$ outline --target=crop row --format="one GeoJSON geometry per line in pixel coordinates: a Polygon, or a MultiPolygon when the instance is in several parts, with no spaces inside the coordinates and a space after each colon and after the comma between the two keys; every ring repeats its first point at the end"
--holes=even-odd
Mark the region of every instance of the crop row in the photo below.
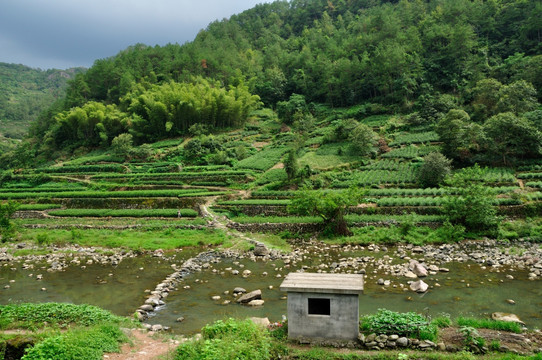
{"type": "Polygon", "coordinates": [[[527,165],[519,166],[517,170],[520,171],[528,172],[531,171],[542,171],[542,164],[534,164],[532,165],[527,165]]]}
{"type": "Polygon", "coordinates": [[[408,146],[391,150],[391,151],[382,155],[383,158],[392,158],[407,159],[411,159],[424,156],[432,152],[436,152],[440,151],[440,146],[422,146],[410,145],[408,146]]]}
{"type": "MultiPolygon", "coordinates": [[[[397,198],[390,197],[384,198],[374,199],[374,201],[379,207],[383,207],[412,206],[419,206],[423,207],[428,206],[441,206],[445,202],[445,198],[419,197],[407,197],[397,198]]],[[[523,203],[520,199],[512,198],[497,198],[493,200],[493,204],[502,206],[507,205],[519,205],[523,203]]]]}
{"type": "Polygon", "coordinates": [[[244,200],[240,200],[222,201],[218,202],[218,205],[250,205],[271,206],[284,206],[289,204],[291,200],[278,200],[258,199],[248,199],[244,200]]]}
{"type": "MultiPolygon", "coordinates": [[[[368,202],[375,203],[380,207],[415,206],[419,206],[423,207],[428,206],[441,206],[446,199],[442,197],[381,197],[383,198],[367,199],[368,202]]],[[[218,205],[239,206],[287,206],[292,200],[284,199],[275,200],[269,199],[249,199],[247,200],[236,200],[219,202],[218,205]]],[[[512,198],[497,198],[493,201],[495,205],[518,205],[522,203],[520,199],[512,198]]]]}
{"type": "Polygon", "coordinates": [[[267,170],[277,164],[288,149],[288,148],[284,146],[278,147],[267,147],[261,150],[255,154],[249,157],[238,162],[235,166],[237,168],[247,169],[251,169],[263,171],[267,170]]]}
{"type": "Polygon", "coordinates": [[[388,159],[384,159],[379,161],[374,161],[367,165],[362,168],[365,170],[382,170],[401,171],[406,169],[412,166],[410,163],[404,162],[388,159]]]}
{"type": "Polygon", "coordinates": [[[360,187],[382,184],[409,184],[417,182],[417,170],[413,166],[402,171],[374,170],[353,172],[344,176],[342,179],[336,179],[332,181],[331,186],[333,188],[347,188],[353,186],[362,186],[360,187]]]}
{"type": "Polygon", "coordinates": [[[63,217],[178,217],[178,213],[179,211],[182,217],[188,217],[192,218],[197,217],[198,214],[195,210],[189,209],[118,209],[68,209],[64,210],[54,210],[49,212],[49,215],[63,217]]]}
{"type": "Polygon", "coordinates": [[[92,176],[92,179],[156,179],[165,178],[188,179],[193,178],[216,177],[244,177],[249,175],[253,175],[253,173],[249,171],[241,171],[232,170],[228,171],[200,172],[191,172],[169,173],[152,173],[112,174],[99,174],[92,176]]]}
{"type": "MultiPolygon", "coordinates": [[[[407,188],[385,188],[381,189],[366,189],[366,196],[374,197],[397,196],[433,196],[456,195],[456,190],[449,188],[413,188],[415,189],[407,188]]],[[[294,191],[261,190],[252,192],[251,196],[252,198],[271,199],[283,199],[295,197],[298,192],[294,191]]],[[[513,186],[505,186],[501,187],[493,187],[488,190],[493,194],[507,194],[519,189],[519,187],[513,186]]],[[[327,192],[336,190],[323,191],[324,195],[327,192]]]]}
{"type": "Polygon", "coordinates": [[[525,185],[529,187],[538,188],[542,188],[542,181],[538,181],[536,182],[527,182],[525,185]]]}
{"type": "Polygon", "coordinates": [[[106,162],[117,163],[121,163],[125,161],[123,157],[105,154],[100,154],[102,155],[86,156],[82,157],[72,160],[66,162],[65,165],[70,165],[68,166],[77,165],[94,164],[106,162]]]}
{"type": "MultiPolygon", "coordinates": [[[[365,222],[394,222],[401,223],[407,221],[413,221],[414,223],[429,222],[444,222],[444,217],[440,215],[396,215],[374,214],[349,214],[345,216],[345,220],[350,224],[365,222]]],[[[297,216],[238,216],[236,217],[232,217],[231,220],[242,224],[260,223],[286,223],[290,224],[299,223],[322,223],[322,217],[304,216],[303,217],[297,216]]]]}
{"type": "Polygon", "coordinates": [[[158,197],[180,197],[203,196],[208,196],[224,194],[223,192],[211,192],[198,189],[192,189],[188,190],[143,190],[121,191],[72,191],[36,193],[31,192],[9,193],[0,193],[0,199],[19,199],[34,198],[38,197],[43,198],[125,198],[158,197]]]}
{"type": "Polygon", "coordinates": [[[542,172],[528,172],[526,173],[519,173],[517,176],[517,178],[524,179],[542,179],[542,172]]]}
{"type": "Polygon", "coordinates": [[[438,141],[439,137],[437,133],[433,131],[427,131],[429,132],[415,133],[401,133],[396,136],[394,141],[390,142],[389,146],[396,146],[404,144],[424,143],[438,141]]]}
{"type": "MultiPolygon", "coordinates": [[[[33,188],[0,188],[0,193],[43,193],[64,192],[68,191],[71,192],[79,192],[89,190],[83,187],[77,188],[72,188],[50,187],[35,187],[33,188]]],[[[35,195],[38,196],[40,195],[35,195]]]]}
{"type": "Polygon", "coordinates": [[[92,165],[69,165],[49,167],[40,169],[36,169],[35,172],[52,173],[90,173],[101,172],[124,173],[127,169],[126,167],[120,164],[94,164],[92,165]]]}

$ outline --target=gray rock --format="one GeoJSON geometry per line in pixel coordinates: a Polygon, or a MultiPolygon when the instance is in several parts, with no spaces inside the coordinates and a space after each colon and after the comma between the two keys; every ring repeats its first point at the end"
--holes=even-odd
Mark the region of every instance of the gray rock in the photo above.
{"type": "Polygon", "coordinates": [[[261,290],[258,289],[251,292],[243,295],[236,300],[238,304],[239,303],[248,303],[253,300],[256,300],[261,299],[261,290]]]}
{"type": "Polygon", "coordinates": [[[413,265],[411,270],[416,276],[421,277],[426,277],[428,274],[427,270],[423,265],[418,262],[415,262],[413,265]]]}
{"type": "Polygon", "coordinates": [[[518,323],[522,325],[525,325],[525,323],[519,319],[517,315],[509,313],[497,312],[495,312],[491,314],[491,318],[494,320],[501,321],[514,322],[518,323]]]}
{"type": "Polygon", "coordinates": [[[251,317],[250,320],[257,325],[266,328],[270,325],[270,321],[267,317],[263,318],[257,317],[251,317]]]}
{"type": "Polygon", "coordinates": [[[256,243],[256,244],[253,252],[255,256],[264,256],[269,255],[269,249],[262,243],[260,242],[256,243]]]}
{"type": "Polygon", "coordinates": [[[252,306],[262,306],[264,304],[264,300],[258,299],[256,300],[251,300],[251,301],[247,303],[247,305],[252,306]]]}
{"type": "Polygon", "coordinates": [[[396,344],[400,347],[407,347],[409,345],[409,341],[408,338],[404,337],[399,337],[396,342],[396,344]]]}
{"type": "Polygon", "coordinates": [[[163,326],[159,324],[154,324],[156,325],[152,325],[150,330],[154,332],[158,332],[164,330],[164,327],[163,326]]]}
{"type": "Polygon", "coordinates": [[[153,311],[154,309],[154,307],[153,306],[149,304],[146,304],[141,306],[138,308],[144,311],[153,311]]]}
{"type": "Polygon", "coordinates": [[[410,288],[411,290],[419,293],[423,293],[427,291],[429,286],[422,280],[418,280],[420,281],[413,282],[410,284],[410,288]]]}
{"type": "Polygon", "coordinates": [[[397,347],[397,343],[394,341],[388,340],[386,343],[386,347],[390,348],[394,348],[397,347]]]}
{"type": "Polygon", "coordinates": [[[235,289],[234,287],[233,293],[246,293],[246,289],[245,289],[241,287],[236,287],[235,289]]]}
{"type": "Polygon", "coordinates": [[[182,322],[186,319],[185,318],[181,316],[182,317],[177,318],[176,321],[177,322],[182,322]]]}

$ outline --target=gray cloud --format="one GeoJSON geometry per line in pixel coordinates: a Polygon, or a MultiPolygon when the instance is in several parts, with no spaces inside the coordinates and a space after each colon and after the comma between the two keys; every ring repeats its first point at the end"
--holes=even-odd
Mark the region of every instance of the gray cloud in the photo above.
{"type": "Polygon", "coordinates": [[[114,55],[128,46],[138,43],[144,43],[152,46],[170,43],[182,43],[193,40],[196,34],[214,20],[220,20],[264,2],[272,2],[270,0],[97,0],[2,0],[0,7],[0,62],[19,63],[44,69],[51,68],[65,68],[75,66],[91,66],[94,60],[114,55]]]}

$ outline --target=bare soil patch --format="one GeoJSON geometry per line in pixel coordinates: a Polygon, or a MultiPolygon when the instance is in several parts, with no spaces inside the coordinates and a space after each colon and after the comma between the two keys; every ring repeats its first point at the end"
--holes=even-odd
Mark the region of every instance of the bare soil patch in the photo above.
{"type": "MultiPolygon", "coordinates": [[[[532,353],[542,348],[542,333],[538,332],[533,332],[522,334],[517,334],[509,332],[485,329],[477,329],[478,336],[482,337],[485,341],[486,346],[489,346],[493,341],[498,342],[502,351],[510,351],[522,354],[532,353]]],[[[465,344],[464,336],[460,333],[458,328],[449,327],[451,328],[444,328],[439,330],[439,342],[443,342],[446,345],[452,345],[457,348],[463,348],[465,344]]]]}
{"type": "Polygon", "coordinates": [[[166,339],[156,335],[153,336],[145,330],[137,329],[132,329],[129,336],[133,344],[128,343],[123,345],[120,353],[109,353],[104,355],[104,360],[142,360],[165,359],[173,359],[173,352],[178,346],[180,342],[176,340],[166,339]]]}

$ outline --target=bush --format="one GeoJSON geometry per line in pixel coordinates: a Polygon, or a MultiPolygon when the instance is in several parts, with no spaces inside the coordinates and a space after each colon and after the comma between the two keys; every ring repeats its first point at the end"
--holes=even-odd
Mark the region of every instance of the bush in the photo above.
{"type": "Polygon", "coordinates": [[[30,348],[22,359],[27,360],[55,359],[72,360],[102,360],[104,352],[119,352],[119,343],[128,340],[117,325],[100,325],[87,329],[78,329],[59,336],[50,337],[30,348]]]}
{"type": "Polygon", "coordinates": [[[421,315],[413,312],[399,313],[384,309],[379,309],[377,313],[378,314],[366,316],[361,318],[361,331],[379,334],[393,335],[394,334],[401,336],[415,337],[421,339],[425,339],[434,341],[437,337],[437,326],[429,322],[421,315]]]}
{"type": "Polygon", "coordinates": [[[467,230],[476,231],[495,231],[497,227],[497,222],[496,211],[493,206],[495,200],[495,196],[489,188],[480,183],[483,176],[481,169],[477,165],[475,167],[463,170],[462,172],[456,173],[450,182],[451,186],[450,193],[455,193],[459,196],[445,196],[443,204],[443,213],[451,224],[464,226],[467,230]]]}
{"type": "Polygon", "coordinates": [[[14,225],[11,220],[11,219],[18,208],[19,204],[15,202],[9,201],[4,204],[0,203],[0,233],[1,241],[4,242],[10,239],[14,235],[15,229],[14,225]]]}
{"type": "Polygon", "coordinates": [[[451,160],[447,159],[444,155],[436,152],[428,155],[424,158],[424,162],[420,169],[418,173],[418,181],[423,188],[432,187],[436,187],[442,183],[451,170],[451,160]]]}
{"type": "Polygon", "coordinates": [[[181,360],[214,359],[231,360],[236,359],[265,360],[274,358],[272,351],[272,342],[268,332],[264,329],[260,328],[249,320],[240,321],[240,320],[229,319],[225,321],[217,320],[214,324],[205,326],[202,330],[203,339],[197,341],[187,342],[178,347],[175,358],[175,360],[181,360]]]}

